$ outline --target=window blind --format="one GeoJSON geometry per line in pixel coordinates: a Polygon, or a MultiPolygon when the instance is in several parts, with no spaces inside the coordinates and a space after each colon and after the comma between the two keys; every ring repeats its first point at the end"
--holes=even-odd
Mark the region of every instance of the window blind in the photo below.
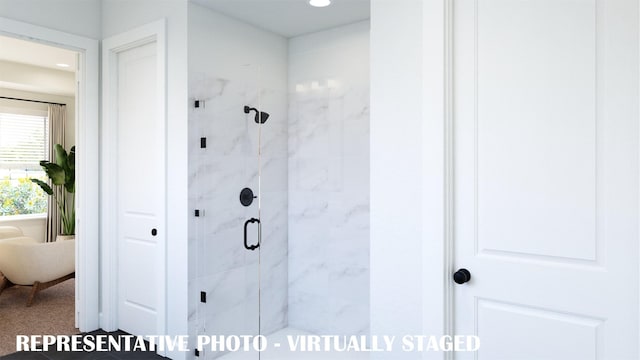
{"type": "Polygon", "coordinates": [[[0,169],[27,170],[41,170],[39,162],[44,159],[48,159],[49,137],[48,117],[44,116],[39,116],[5,113],[0,113],[0,169]]]}

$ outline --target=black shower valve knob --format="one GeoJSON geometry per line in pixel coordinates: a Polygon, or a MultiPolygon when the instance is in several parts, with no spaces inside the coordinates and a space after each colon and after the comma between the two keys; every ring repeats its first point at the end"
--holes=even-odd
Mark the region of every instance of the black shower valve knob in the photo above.
{"type": "Polygon", "coordinates": [[[258,197],[254,195],[253,191],[249,188],[243,188],[240,193],[240,201],[243,206],[249,206],[254,202],[252,201],[258,197]]]}

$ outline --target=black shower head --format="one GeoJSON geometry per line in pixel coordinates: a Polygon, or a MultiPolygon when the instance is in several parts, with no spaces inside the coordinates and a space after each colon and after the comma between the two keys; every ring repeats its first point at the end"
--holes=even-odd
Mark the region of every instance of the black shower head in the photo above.
{"type": "Polygon", "coordinates": [[[266,122],[269,117],[269,114],[265,112],[259,111],[255,108],[250,107],[248,106],[244,106],[244,112],[245,114],[249,114],[252,110],[256,112],[255,119],[254,119],[256,123],[263,124],[266,122]]]}

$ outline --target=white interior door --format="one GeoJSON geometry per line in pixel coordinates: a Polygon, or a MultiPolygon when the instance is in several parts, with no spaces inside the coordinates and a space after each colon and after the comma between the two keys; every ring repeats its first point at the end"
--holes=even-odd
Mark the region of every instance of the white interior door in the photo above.
{"type": "Polygon", "coordinates": [[[136,335],[149,335],[161,333],[158,329],[161,300],[164,296],[161,285],[165,280],[163,256],[165,243],[165,127],[161,109],[163,91],[158,91],[159,84],[157,66],[157,46],[156,41],[132,47],[117,53],[117,176],[118,280],[118,328],[136,335]]]}
{"type": "MultiPolygon", "coordinates": [[[[455,334],[479,334],[482,343],[476,359],[581,359],[638,359],[638,64],[638,1],[622,0],[455,0],[453,4],[454,199],[454,267],[469,269],[472,280],[461,285],[454,284],[455,334]]],[[[473,354],[456,353],[456,359],[473,358],[473,354]]]]}

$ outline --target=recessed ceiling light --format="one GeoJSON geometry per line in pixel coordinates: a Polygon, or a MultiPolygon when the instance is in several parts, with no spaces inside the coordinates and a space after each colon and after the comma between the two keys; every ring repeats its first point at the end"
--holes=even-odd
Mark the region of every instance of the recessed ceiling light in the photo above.
{"type": "Polygon", "coordinates": [[[70,65],[69,64],[61,63],[57,63],[56,66],[66,68],[70,67],[70,65]]]}
{"type": "Polygon", "coordinates": [[[309,4],[312,6],[317,7],[325,7],[330,5],[331,4],[331,0],[309,0],[309,4]]]}

